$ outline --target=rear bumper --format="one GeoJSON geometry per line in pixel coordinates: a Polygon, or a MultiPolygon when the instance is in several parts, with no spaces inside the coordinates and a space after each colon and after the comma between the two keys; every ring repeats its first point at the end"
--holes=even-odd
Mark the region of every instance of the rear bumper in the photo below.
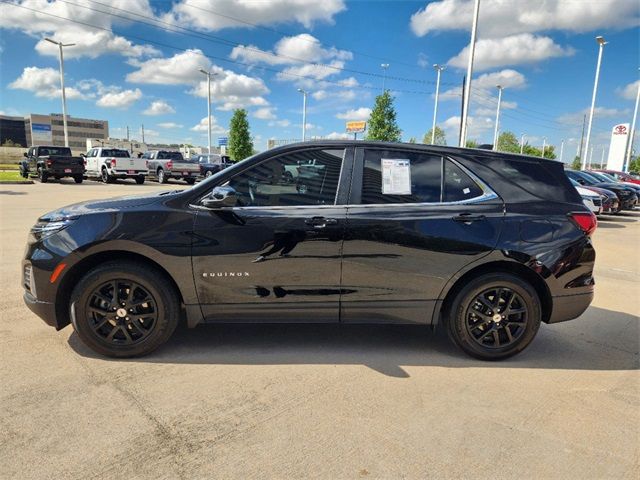
{"type": "Polygon", "coordinates": [[[148,174],[148,170],[137,170],[131,169],[133,170],[112,170],[110,174],[113,176],[120,177],[130,177],[147,176],[148,174]]]}
{"type": "Polygon", "coordinates": [[[55,328],[58,330],[62,328],[58,324],[56,317],[55,307],[55,303],[41,301],[36,298],[29,292],[25,291],[23,298],[26,305],[29,309],[43,320],[46,324],[55,328]]]}
{"type": "Polygon", "coordinates": [[[553,309],[550,317],[547,323],[552,324],[574,319],[580,316],[588,308],[592,301],[595,293],[592,290],[591,292],[573,295],[553,297],[553,309]]]}
{"type": "Polygon", "coordinates": [[[76,167],[72,167],[66,166],[68,167],[48,167],[45,171],[46,174],[50,176],[57,176],[61,177],[68,176],[74,176],[83,175],[85,171],[83,167],[80,168],[76,167]],[[64,170],[72,170],[68,172],[64,170]]]}

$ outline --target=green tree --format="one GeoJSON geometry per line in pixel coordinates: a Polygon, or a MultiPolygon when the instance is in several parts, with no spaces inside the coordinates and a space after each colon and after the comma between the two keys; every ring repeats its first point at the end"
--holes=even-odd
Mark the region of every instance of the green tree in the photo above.
{"type": "Polygon", "coordinates": [[[635,158],[632,157],[629,163],[628,170],[629,172],[636,173],[640,173],[640,157],[636,156],[635,158]]]}
{"type": "Polygon", "coordinates": [[[253,154],[253,143],[251,138],[249,124],[247,118],[247,111],[243,109],[236,109],[230,121],[228,144],[229,150],[229,154],[232,160],[236,162],[243,160],[253,154]]]}
{"type": "MultiPolygon", "coordinates": [[[[446,140],[446,136],[444,130],[437,126],[435,128],[435,138],[433,144],[436,145],[447,145],[446,140]]],[[[431,129],[424,135],[422,143],[427,144],[432,144],[432,139],[433,129],[431,129]]]]}
{"type": "Polygon", "coordinates": [[[410,140],[409,138],[408,143],[412,143],[413,144],[417,143],[417,139],[414,137],[410,137],[410,140]]]}
{"type": "Polygon", "coordinates": [[[581,160],[579,156],[575,156],[573,161],[571,165],[571,168],[575,170],[580,170],[581,168],[581,160]]]}
{"type": "MultiPolygon", "coordinates": [[[[537,147],[532,146],[528,144],[525,144],[523,154],[538,157],[542,157],[542,149],[537,147]]],[[[544,158],[551,159],[556,159],[555,148],[553,145],[547,145],[545,148],[544,158]]]]}
{"type": "Polygon", "coordinates": [[[518,139],[514,133],[509,131],[505,131],[500,134],[498,138],[498,151],[505,152],[516,153],[520,153],[520,144],[518,139]]]}
{"type": "Polygon", "coordinates": [[[401,131],[396,122],[396,113],[393,103],[394,99],[387,89],[384,93],[376,97],[375,104],[370,116],[368,124],[367,140],[376,140],[394,142],[399,142],[401,139],[401,131]]]}
{"type": "Polygon", "coordinates": [[[466,142],[466,148],[477,148],[479,144],[478,143],[477,141],[472,139],[468,139],[466,142]]]}

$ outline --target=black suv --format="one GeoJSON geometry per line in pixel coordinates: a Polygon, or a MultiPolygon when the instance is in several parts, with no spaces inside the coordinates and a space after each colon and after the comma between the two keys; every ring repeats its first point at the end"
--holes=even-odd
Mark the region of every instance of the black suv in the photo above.
{"type": "Polygon", "coordinates": [[[82,340],[100,354],[122,357],[146,354],[167,341],[183,317],[191,328],[203,322],[310,322],[434,324],[442,322],[454,342],[471,355],[484,359],[501,359],[522,351],[534,338],[541,322],[554,323],[579,317],[593,299],[595,253],[589,237],[597,223],[565,175],[561,162],[469,149],[356,141],[324,141],[290,145],[261,153],[223,170],[188,190],[75,204],[44,215],[32,229],[23,266],[24,299],[31,309],[58,330],[71,322],[82,340]]]}

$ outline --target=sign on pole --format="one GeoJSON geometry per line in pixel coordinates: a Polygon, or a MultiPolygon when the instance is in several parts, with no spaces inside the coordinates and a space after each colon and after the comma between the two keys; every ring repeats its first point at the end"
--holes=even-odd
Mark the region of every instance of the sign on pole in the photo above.
{"type": "Polygon", "coordinates": [[[45,124],[31,123],[32,139],[32,144],[34,145],[51,143],[53,142],[52,133],[52,128],[50,124],[45,124]]]}
{"type": "Polygon", "coordinates": [[[227,146],[228,144],[228,137],[218,137],[218,145],[219,147],[223,146],[227,146]]]}
{"type": "Polygon", "coordinates": [[[350,122],[346,122],[346,132],[349,133],[361,133],[365,131],[366,129],[366,121],[348,121],[350,122]]]}
{"type": "Polygon", "coordinates": [[[607,169],[611,170],[622,171],[626,152],[627,143],[629,136],[629,123],[615,125],[612,129],[611,139],[607,163],[607,169]]]}

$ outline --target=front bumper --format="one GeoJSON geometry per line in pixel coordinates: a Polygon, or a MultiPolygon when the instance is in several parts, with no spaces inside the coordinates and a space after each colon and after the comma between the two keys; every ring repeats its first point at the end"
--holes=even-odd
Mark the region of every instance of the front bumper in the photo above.
{"type": "Polygon", "coordinates": [[[591,303],[594,296],[594,291],[590,292],[565,296],[559,296],[553,297],[553,309],[550,317],[547,323],[549,324],[562,322],[574,319],[578,317],[584,313],[591,303]]]}
{"type": "Polygon", "coordinates": [[[40,301],[29,292],[25,290],[23,297],[24,302],[29,309],[43,320],[46,324],[59,330],[64,327],[58,325],[56,319],[55,304],[51,302],[40,301]]]}

